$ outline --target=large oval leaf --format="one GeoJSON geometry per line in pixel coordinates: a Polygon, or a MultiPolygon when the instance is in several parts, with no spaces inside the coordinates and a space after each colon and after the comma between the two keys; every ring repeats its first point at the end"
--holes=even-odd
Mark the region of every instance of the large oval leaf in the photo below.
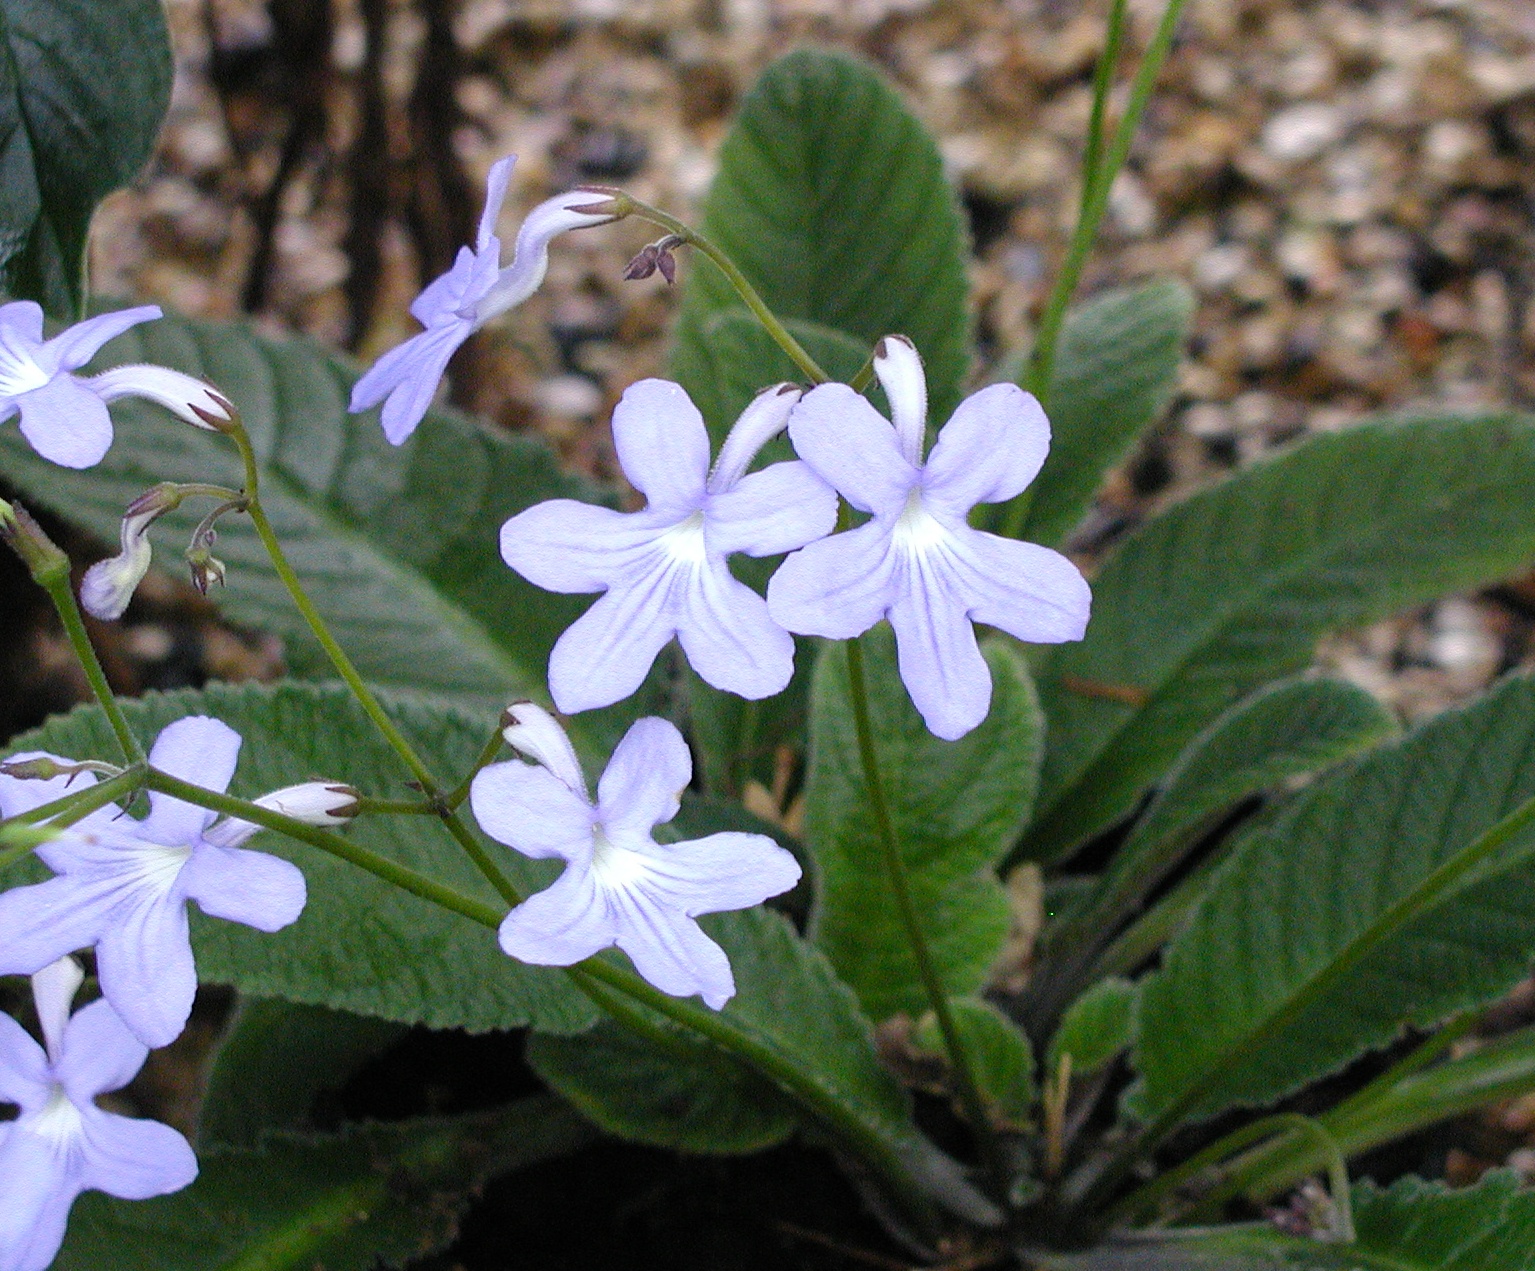
{"type": "MultiPolygon", "coordinates": [[[[933,138],[879,73],[844,54],[800,49],[769,66],[746,99],[720,153],[720,170],[708,197],[701,228],[733,259],[776,315],[833,329],[870,347],[879,337],[898,332],[910,336],[924,355],[934,416],[941,422],[957,402],[971,354],[965,228],[933,138]]],[[[690,392],[689,371],[709,343],[708,321],[741,302],[724,275],[700,258],[690,272],[677,335],[677,365],[690,392]]]]}
{"type": "Polygon", "coordinates": [[[1526,824],[1488,855],[1482,849],[1499,823],[1535,796],[1535,681],[1516,677],[1467,709],[1442,715],[1400,743],[1383,747],[1317,783],[1271,825],[1244,840],[1216,878],[1195,914],[1140,993],[1136,1062],[1145,1084],[1134,1110],[1165,1124],[1212,1114],[1234,1104],[1265,1104],[1387,1042],[1406,1024],[1424,1026],[1496,996],[1523,978],[1535,953],[1535,829],[1526,824]]]}
{"type": "Polygon", "coordinates": [[[83,298],[85,240],[94,208],[109,192],[134,180],[150,154],[169,103],[173,65],[162,0],[0,0],[0,279],[10,296],[35,300],[60,317],[75,317],[83,298]]]}
{"type": "MultiPolygon", "coordinates": [[[[1042,728],[1033,687],[1017,653],[998,640],[985,647],[994,685],[990,714],[974,731],[958,741],[945,742],[929,734],[898,676],[893,636],[884,624],[863,639],[871,719],[882,785],[913,898],[941,978],[951,996],[978,991],[1004,943],[1010,921],[1006,897],[995,871],[1026,818],[1037,778],[1042,728]]],[[[818,660],[812,696],[812,748],[806,792],[806,836],[820,873],[811,933],[872,1016],[880,1020],[902,1010],[919,1015],[929,1004],[886,874],[877,821],[861,765],[844,651],[832,647],[818,660]]]]}
{"type": "Polygon", "coordinates": [[[1387,420],[1312,439],[1172,508],[1127,540],[1094,581],[1094,613],[1085,640],[1042,657],[1037,673],[1051,736],[1029,850],[1041,858],[1057,858],[1124,815],[1200,729],[1254,687],[1305,666],[1321,634],[1454,589],[1494,580],[1527,564],[1535,553],[1535,420],[1517,416],[1387,420]]]}

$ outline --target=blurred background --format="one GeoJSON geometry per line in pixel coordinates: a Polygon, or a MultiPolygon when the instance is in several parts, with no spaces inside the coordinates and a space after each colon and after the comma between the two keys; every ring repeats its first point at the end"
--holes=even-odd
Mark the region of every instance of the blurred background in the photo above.
{"type": "MultiPolygon", "coordinates": [[[[311,335],[370,359],[415,330],[406,305],[474,233],[487,167],[506,152],[519,155],[503,231],[534,203],[576,182],[617,183],[687,219],[696,213],[736,103],[769,59],[806,41],[854,50],[884,68],[936,135],[971,220],[981,377],[1027,343],[1075,213],[1076,176],[1106,4],[1032,0],[168,0],[179,72],[159,156],[135,186],[108,199],[94,224],[93,285],[99,293],[311,335]]],[[[1144,513],[1306,432],[1429,403],[1469,409],[1535,405],[1535,7],[1526,0],[1193,0],[1113,202],[1082,293],[1158,275],[1184,279],[1198,298],[1179,394],[1162,428],[1110,483],[1078,549],[1085,559],[1144,513]]],[[[558,239],[546,285],[533,299],[467,345],[451,368],[449,399],[508,428],[542,433],[574,468],[613,476],[607,413],[629,382],[664,371],[674,293],[660,278],[622,283],[622,264],[653,234],[626,223],[558,239]]],[[[1535,581],[1441,604],[1330,642],[1327,660],[1414,716],[1434,710],[1529,656],[1535,581]]],[[[226,627],[178,578],[154,573],[122,624],[98,629],[120,690],[276,674],[283,652],[271,638],[226,627]]],[[[83,695],[45,606],[8,560],[0,565],[0,736],[12,733],[83,695]]],[[[1160,12],[1159,0],[1135,0],[1134,57],[1160,12]]],[[[82,568],[105,547],[65,535],[82,568]]]]}

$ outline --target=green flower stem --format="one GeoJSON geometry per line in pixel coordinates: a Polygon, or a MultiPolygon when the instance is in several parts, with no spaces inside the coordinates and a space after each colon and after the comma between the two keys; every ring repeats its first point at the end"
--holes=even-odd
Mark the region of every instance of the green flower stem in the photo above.
{"type": "Polygon", "coordinates": [[[504,737],[502,731],[498,729],[484,747],[473,766],[457,787],[444,798],[445,807],[455,811],[469,796],[473,780],[482,770],[496,760],[504,747],[504,737]]]}
{"type": "Polygon", "coordinates": [[[445,804],[434,777],[367,686],[352,661],[333,636],[290,565],[263,508],[259,494],[259,470],[249,436],[237,417],[226,428],[240,452],[245,471],[246,509],[278,575],[304,619],[336,669],[366,713],[415,778],[428,802],[436,808],[444,825],[481,872],[509,905],[519,904],[522,896],[453,809],[445,804]]]}
{"type": "Polygon", "coordinates": [[[145,756],[142,746],[130,728],[110,686],[90,640],[67,573],[57,577],[38,580],[48,594],[61,620],[70,643],[85,674],[93,695],[104,711],[126,759],[131,764],[142,762],[145,756]]]}
{"type": "MultiPolygon", "coordinates": [[[[744,1061],[798,1101],[885,1180],[918,1214],[931,1211],[926,1194],[896,1150],[842,1103],[835,1090],[824,1088],[816,1074],[808,1072],[769,1040],[737,1024],[733,1019],[687,999],[669,997],[632,972],[596,956],[566,970],[578,987],[604,1009],[613,1004],[614,992],[671,1020],[744,1061]]],[[[200,806],[272,829],[353,864],[398,887],[494,931],[499,928],[505,910],[469,896],[330,831],[316,828],[243,799],[204,789],[154,769],[147,770],[148,787],[200,806]]],[[[651,1036],[656,1030],[634,1010],[620,1007],[619,1021],[651,1036]]]]}
{"type": "Polygon", "coordinates": [[[141,764],[124,769],[110,778],[67,794],[48,803],[18,814],[0,823],[0,828],[17,824],[34,824],[51,819],[54,824],[65,826],[72,825],[89,813],[117,799],[119,795],[131,795],[144,785],[145,769],[141,764]]]}
{"type": "Polygon", "coordinates": [[[772,312],[746,277],[729,257],[707,237],[668,214],[621,191],[613,190],[612,194],[628,214],[633,214],[658,226],[705,254],[721,271],[768,333],[812,383],[821,384],[830,378],[772,312]]]}
{"type": "MultiPolygon", "coordinates": [[[[1103,157],[1099,159],[1113,65],[1118,55],[1125,25],[1124,0],[1114,0],[1105,47],[1095,73],[1094,99],[1083,169],[1083,189],[1081,206],[1070,243],[1041,316],[1038,332],[1022,383],[1048,409],[1058,343],[1070,303],[1108,205],[1114,179],[1126,159],[1141,118],[1171,46],[1172,38],[1186,0],[1170,0],[1133,81],[1129,101],[1103,157]]],[[[1017,539],[1025,528],[1032,499],[1032,486],[1007,505],[999,532],[1017,539]]]]}
{"type": "Polygon", "coordinates": [[[423,874],[334,833],[281,814],[250,801],[202,788],[151,767],[146,780],[149,788],[199,806],[274,830],[350,863],[425,900],[494,929],[498,927],[504,915],[503,909],[463,894],[423,874]]]}
{"type": "Polygon", "coordinates": [[[358,814],[412,815],[439,816],[439,810],[429,803],[419,800],[377,798],[369,796],[361,796],[358,800],[358,814]]]}
{"type": "Polygon", "coordinates": [[[1078,219],[1079,223],[1087,213],[1101,177],[1102,154],[1109,97],[1112,89],[1113,73],[1119,57],[1125,31],[1128,6],[1127,0],[1113,0],[1107,24],[1104,48],[1095,67],[1093,99],[1083,162],[1083,179],[1078,219]]]}
{"type": "MultiPolygon", "coordinates": [[[[1044,403],[1053,377],[1056,348],[1068,304],[1074,292],[1108,203],[1114,179],[1126,159],[1141,118],[1171,46],[1172,37],[1186,0],[1168,0],[1167,8],[1135,76],[1126,110],[1116,127],[1112,139],[1098,169],[1084,173],[1090,197],[1085,197],[1067,253],[1045,308],[1025,384],[1044,403]]],[[[1107,46],[1099,70],[1099,80],[1108,78],[1102,62],[1118,49],[1107,46]]]]}
{"type": "Polygon", "coordinates": [[[1000,1197],[1006,1195],[1008,1176],[1001,1150],[974,1075],[974,1070],[955,1021],[946,992],[935,965],[913,901],[903,859],[883,789],[873,731],[861,645],[857,637],[844,644],[859,750],[869,799],[874,812],[888,884],[906,934],[908,945],[942,1036],[961,1105],[970,1124],[985,1167],[1000,1197]]]}

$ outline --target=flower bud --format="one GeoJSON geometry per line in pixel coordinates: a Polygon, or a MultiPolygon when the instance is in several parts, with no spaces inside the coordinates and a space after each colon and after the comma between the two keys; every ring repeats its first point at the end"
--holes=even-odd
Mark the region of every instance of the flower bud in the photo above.
{"type": "Polygon", "coordinates": [[[586,799],[585,781],[577,757],[566,733],[550,713],[534,703],[524,701],[512,704],[502,715],[503,737],[510,746],[525,757],[543,766],[568,788],[586,799]]]}
{"type": "Polygon", "coordinates": [[[206,536],[206,541],[195,542],[184,554],[191,572],[192,583],[201,594],[206,595],[213,583],[224,584],[227,570],[224,563],[212,555],[207,544],[216,536],[210,531],[206,536]]]}
{"type": "Polygon", "coordinates": [[[309,782],[273,791],[254,800],[257,805],[311,825],[329,828],[349,823],[360,811],[360,791],[348,785],[324,782],[309,782]]]}
{"type": "Polygon", "coordinates": [[[147,535],[148,526],[162,514],[178,506],[183,496],[173,483],[162,483],[145,492],[127,508],[120,530],[120,554],[90,566],[81,582],[80,599],[85,610],[99,619],[115,620],[121,617],[151,563],[152,548],[147,535]]]}
{"type": "Polygon", "coordinates": [[[69,569],[68,557],[53,543],[31,515],[19,504],[4,504],[0,509],[0,538],[17,553],[27,567],[32,578],[41,584],[51,576],[65,576],[69,569]]]}

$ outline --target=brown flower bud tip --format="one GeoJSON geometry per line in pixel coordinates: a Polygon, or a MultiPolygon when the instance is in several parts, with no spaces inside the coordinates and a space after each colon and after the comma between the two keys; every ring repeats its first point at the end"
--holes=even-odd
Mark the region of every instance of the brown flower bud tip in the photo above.
{"type": "Polygon", "coordinates": [[[48,780],[78,772],[79,768],[62,766],[51,758],[41,756],[25,760],[11,761],[0,764],[0,775],[20,780],[48,780]]]}
{"type": "Polygon", "coordinates": [[[652,244],[646,246],[630,260],[623,271],[622,278],[627,281],[639,280],[650,277],[657,269],[658,264],[656,247],[652,244]]]}
{"type": "Polygon", "coordinates": [[[232,403],[210,389],[208,394],[227,408],[227,414],[219,414],[208,410],[195,403],[188,403],[189,408],[208,430],[228,434],[234,433],[239,426],[238,413],[232,403]]]}

